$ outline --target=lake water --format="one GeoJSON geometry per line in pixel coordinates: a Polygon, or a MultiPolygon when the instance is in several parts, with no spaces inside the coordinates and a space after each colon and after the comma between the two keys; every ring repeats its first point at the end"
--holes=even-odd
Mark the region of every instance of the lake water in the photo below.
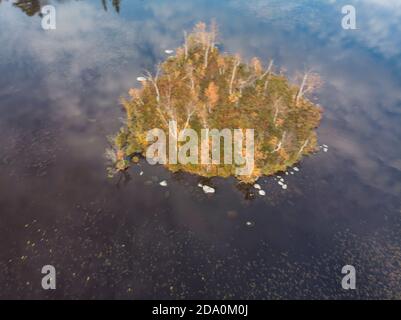
{"type": "Polygon", "coordinates": [[[57,30],[46,31],[41,28],[40,1],[18,1],[19,6],[3,0],[0,8],[0,298],[117,298],[128,299],[153,298],[237,298],[241,299],[312,298],[401,298],[401,23],[401,4],[398,0],[332,1],[295,0],[215,1],[112,1],[104,1],[107,11],[101,1],[49,1],[57,8],[57,30]],[[164,51],[181,45],[184,30],[190,30],[197,21],[209,22],[214,18],[219,25],[221,50],[239,53],[247,60],[258,55],[264,62],[274,58],[276,70],[281,69],[291,78],[297,71],[312,70],[318,72],[325,83],[312,97],[325,109],[318,132],[319,143],[328,145],[328,153],[321,151],[300,161],[299,172],[285,176],[289,189],[282,190],[273,177],[261,178],[260,183],[266,192],[264,197],[238,187],[234,179],[212,179],[217,193],[207,196],[198,186],[198,178],[185,174],[173,174],[162,168],[143,163],[130,169],[125,176],[108,179],[104,152],[108,145],[106,136],[117,133],[124,115],[118,100],[137,84],[136,78],[166,57],[164,51]],[[41,267],[54,264],[57,272],[57,290],[47,292],[41,288],[41,267]],[[344,30],[341,26],[343,4],[353,4],[357,11],[357,30],[344,30]],[[343,290],[341,269],[344,265],[354,265],[357,273],[357,290],[343,290]],[[169,182],[166,189],[158,184],[165,178],[169,182]]]}

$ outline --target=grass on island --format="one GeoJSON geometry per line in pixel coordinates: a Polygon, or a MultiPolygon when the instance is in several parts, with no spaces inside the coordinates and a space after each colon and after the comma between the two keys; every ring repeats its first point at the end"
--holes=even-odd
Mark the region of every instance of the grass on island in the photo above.
{"type": "MultiPolygon", "coordinates": [[[[191,34],[185,34],[184,45],[175,50],[175,55],[169,57],[158,66],[155,76],[147,72],[140,88],[133,88],[129,91],[130,99],[123,99],[122,103],[126,112],[126,124],[113,139],[113,149],[107,152],[114,163],[111,173],[125,170],[134,162],[138,161],[137,155],[145,155],[149,143],[145,140],[147,131],[157,127],[168,131],[168,121],[175,120],[178,124],[178,130],[185,128],[193,128],[199,135],[202,128],[230,129],[241,128],[251,128],[255,130],[255,163],[253,172],[248,176],[236,176],[241,182],[251,183],[263,175],[271,175],[295,164],[304,156],[314,152],[317,146],[317,138],[315,130],[321,120],[321,109],[304,96],[319,85],[319,78],[310,72],[301,76],[299,85],[292,84],[284,75],[274,73],[272,60],[265,69],[258,57],[248,62],[242,61],[240,56],[221,53],[216,46],[217,29],[214,24],[208,29],[205,23],[198,23],[191,34]]],[[[170,171],[183,171],[206,177],[224,177],[235,176],[235,165],[199,165],[165,164],[170,171]]]]}

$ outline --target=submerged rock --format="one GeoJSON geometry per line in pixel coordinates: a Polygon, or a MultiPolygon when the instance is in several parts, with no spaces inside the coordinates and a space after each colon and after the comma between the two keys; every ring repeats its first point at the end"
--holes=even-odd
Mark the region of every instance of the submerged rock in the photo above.
{"type": "Polygon", "coordinates": [[[215,193],[215,189],[206,185],[202,185],[204,186],[202,187],[204,192],[207,193],[215,193]]]}

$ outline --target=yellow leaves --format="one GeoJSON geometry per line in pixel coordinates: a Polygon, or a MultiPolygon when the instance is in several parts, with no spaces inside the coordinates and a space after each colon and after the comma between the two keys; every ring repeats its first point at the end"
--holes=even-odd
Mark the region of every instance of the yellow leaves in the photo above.
{"type": "Polygon", "coordinates": [[[134,99],[137,99],[139,96],[140,92],[141,91],[135,88],[131,88],[129,91],[129,95],[134,99]]]}
{"type": "Polygon", "coordinates": [[[118,150],[116,153],[117,160],[122,160],[124,159],[124,155],[125,155],[123,150],[118,150]]]}
{"type": "Polygon", "coordinates": [[[278,152],[280,157],[286,161],[289,159],[289,155],[288,154],[284,149],[285,148],[281,148],[278,152]]]}
{"type": "Polygon", "coordinates": [[[218,91],[219,89],[215,83],[211,81],[207,89],[206,90],[205,95],[207,98],[208,102],[211,107],[214,107],[217,103],[219,99],[218,91]]]}
{"type": "Polygon", "coordinates": [[[146,147],[148,144],[149,143],[146,138],[147,136],[146,132],[137,132],[135,136],[135,138],[138,143],[138,145],[143,146],[141,147],[146,147]]]}
{"type": "Polygon", "coordinates": [[[225,72],[226,66],[226,61],[224,57],[224,56],[219,55],[217,59],[217,63],[219,70],[220,74],[223,74],[225,72]]]}
{"type": "Polygon", "coordinates": [[[179,49],[178,47],[176,51],[176,55],[177,57],[181,57],[185,56],[185,49],[181,47],[179,49]]]}
{"type": "Polygon", "coordinates": [[[261,62],[258,58],[254,57],[251,61],[251,64],[253,68],[256,75],[261,75],[263,71],[263,67],[261,62]]]}
{"type": "Polygon", "coordinates": [[[274,147],[272,148],[276,147],[276,146],[278,142],[278,138],[274,136],[274,137],[271,138],[268,143],[270,143],[268,144],[272,146],[270,147],[274,147]]]}
{"type": "Polygon", "coordinates": [[[196,40],[200,42],[201,44],[205,46],[207,44],[209,35],[208,34],[206,30],[206,25],[204,22],[201,22],[197,23],[194,29],[194,33],[196,40]]]}
{"type": "Polygon", "coordinates": [[[199,33],[205,32],[206,30],[206,23],[205,23],[201,21],[199,22],[195,25],[194,32],[199,33]]]}
{"type": "Polygon", "coordinates": [[[280,119],[277,119],[275,124],[277,124],[275,125],[279,127],[282,126],[284,124],[284,120],[279,118],[280,119]]]}
{"type": "Polygon", "coordinates": [[[218,66],[221,67],[225,67],[226,65],[226,61],[224,56],[220,55],[219,55],[217,59],[218,66]]]}
{"type": "Polygon", "coordinates": [[[199,54],[198,52],[193,55],[194,58],[194,62],[197,63],[201,58],[200,52],[199,54]]]}
{"type": "MultiPolygon", "coordinates": [[[[123,99],[122,104],[125,110],[127,115],[127,119],[130,121],[134,118],[134,114],[135,112],[133,104],[134,103],[124,100],[123,99]]],[[[130,92],[132,90],[131,88],[130,92]]]]}
{"type": "Polygon", "coordinates": [[[239,92],[235,92],[229,95],[229,100],[231,103],[235,103],[238,102],[241,96],[239,92]]]}

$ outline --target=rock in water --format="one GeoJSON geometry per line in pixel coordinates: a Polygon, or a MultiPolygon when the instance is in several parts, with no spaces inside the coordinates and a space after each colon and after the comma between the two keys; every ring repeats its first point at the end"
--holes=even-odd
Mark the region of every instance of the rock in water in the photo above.
{"type": "Polygon", "coordinates": [[[165,53],[170,55],[171,54],[175,53],[174,52],[174,50],[167,49],[166,51],[165,49],[165,53]]]}
{"type": "Polygon", "coordinates": [[[142,82],[144,82],[148,80],[144,77],[137,77],[137,81],[142,82]]]}
{"type": "Polygon", "coordinates": [[[254,188],[257,189],[261,189],[261,186],[260,185],[256,183],[255,185],[254,183],[254,188]]]}
{"type": "Polygon", "coordinates": [[[266,192],[263,190],[259,190],[259,195],[264,196],[266,195],[266,192]]]}
{"type": "Polygon", "coordinates": [[[166,187],[168,185],[167,181],[164,180],[159,183],[160,185],[161,186],[166,187]]]}
{"type": "Polygon", "coordinates": [[[204,186],[202,187],[204,192],[207,193],[215,193],[215,189],[206,185],[202,185],[204,186]]]}

